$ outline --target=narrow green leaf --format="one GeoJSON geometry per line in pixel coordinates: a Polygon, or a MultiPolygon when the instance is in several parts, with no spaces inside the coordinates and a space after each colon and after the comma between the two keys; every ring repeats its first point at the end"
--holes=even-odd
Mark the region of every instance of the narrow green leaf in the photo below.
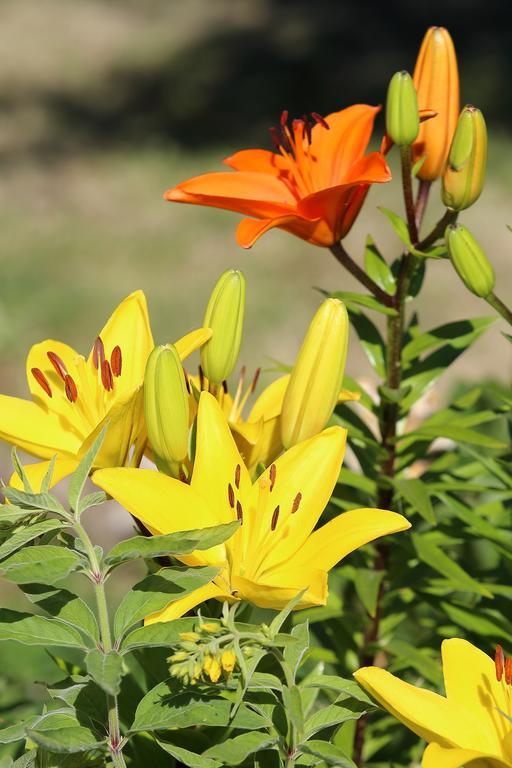
{"type": "Polygon", "coordinates": [[[105,426],[98,435],[85,455],[80,462],[77,468],[73,474],[70,481],[68,495],[68,501],[71,509],[77,513],[80,499],[85,484],[94,464],[94,461],[102,445],[107,429],[105,426]]]}
{"type": "Polygon", "coordinates": [[[195,568],[188,568],[185,566],[160,569],[157,573],[149,576],[137,584],[124,597],[115,615],[114,626],[115,637],[120,638],[130,627],[150,614],[161,610],[171,603],[187,595],[208,583],[218,574],[218,569],[213,567],[195,568]]]}
{"type": "Polygon", "coordinates": [[[57,457],[56,453],[51,459],[47,470],[43,479],[41,483],[40,489],[41,493],[48,493],[50,489],[52,482],[57,457]]]}
{"type": "Polygon", "coordinates": [[[11,451],[11,461],[16,474],[23,483],[24,491],[29,494],[32,493],[32,488],[30,482],[22,464],[19,459],[17,452],[17,448],[14,446],[11,451]]]}
{"type": "Polygon", "coordinates": [[[396,316],[396,310],[383,304],[376,298],[367,294],[363,294],[355,292],[343,291],[337,291],[329,294],[328,295],[333,298],[337,298],[343,301],[346,305],[348,310],[357,312],[359,307],[361,306],[387,316],[396,316]]]}
{"type": "Polygon", "coordinates": [[[301,698],[300,691],[297,685],[289,687],[286,686],[282,688],[282,692],[283,702],[287,715],[289,721],[297,731],[302,733],[304,726],[304,717],[301,698]]]}
{"type": "Polygon", "coordinates": [[[350,709],[349,708],[333,704],[318,710],[311,715],[307,720],[305,724],[305,737],[308,739],[314,735],[327,728],[331,728],[336,725],[346,722],[360,719],[365,713],[364,708],[359,711],[350,709]]]}
{"type": "Polygon", "coordinates": [[[298,604],[304,595],[306,590],[301,590],[274,618],[269,627],[270,635],[272,636],[278,633],[286,620],[291,613],[298,604]]]}
{"type": "Polygon", "coordinates": [[[438,660],[433,658],[430,650],[426,648],[417,648],[411,644],[399,639],[393,638],[386,644],[386,649],[400,660],[404,660],[405,664],[414,668],[424,677],[436,687],[440,687],[442,683],[442,673],[438,660]]]}
{"type": "Polygon", "coordinates": [[[63,528],[63,524],[60,520],[50,519],[38,522],[18,530],[0,546],[0,561],[6,557],[41,535],[63,528]]]}
{"type": "Polygon", "coordinates": [[[99,686],[109,694],[116,697],[119,694],[123,671],[123,665],[122,656],[115,650],[111,650],[105,653],[97,649],[92,649],[87,655],[85,661],[87,670],[89,674],[99,686]]]}
{"type": "Polygon", "coordinates": [[[425,352],[430,351],[447,343],[455,349],[465,349],[473,343],[496,321],[496,317],[478,317],[471,319],[453,322],[439,326],[417,336],[406,344],[402,351],[402,360],[406,363],[411,362],[425,352]]]}
{"type": "Polygon", "coordinates": [[[290,634],[294,641],[286,645],[283,652],[284,660],[291,670],[294,680],[298,670],[303,659],[309,648],[309,626],[307,620],[293,627],[290,634]]]}
{"type": "Polygon", "coordinates": [[[195,753],[183,747],[175,745],[169,742],[157,740],[157,742],[161,748],[171,755],[181,764],[190,768],[222,768],[224,763],[195,753]]]}
{"type": "Polygon", "coordinates": [[[37,583],[53,584],[63,579],[83,564],[82,558],[76,551],[53,545],[39,545],[26,548],[15,553],[3,561],[1,568],[4,577],[18,584],[37,583]]]}
{"type": "Polygon", "coordinates": [[[325,741],[317,740],[310,740],[299,746],[301,752],[321,759],[327,766],[339,766],[342,768],[357,768],[356,764],[351,760],[336,746],[325,741]]]}
{"type": "Polygon", "coordinates": [[[396,234],[404,245],[410,250],[412,246],[409,234],[407,222],[392,211],[382,206],[378,206],[378,208],[387,218],[396,234]]]}
{"type": "Polygon", "coordinates": [[[429,523],[436,525],[436,518],[428,490],[428,485],[416,478],[403,478],[392,481],[399,495],[403,497],[411,506],[415,510],[429,523]]]}
{"type": "Polygon", "coordinates": [[[368,234],[365,245],[364,260],[365,270],[369,277],[382,289],[391,295],[396,294],[396,282],[391,269],[378,249],[372,237],[368,234]]]}
{"type": "Polygon", "coordinates": [[[452,440],[457,443],[462,442],[491,449],[502,449],[507,447],[506,444],[484,433],[474,430],[462,427],[455,426],[449,423],[445,422],[432,425],[424,425],[417,429],[404,435],[399,440],[401,450],[403,450],[417,440],[426,440],[431,441],[440,437],[444,437],[452,440]]]}
{"type": "Polygon", "coordinates": [[[97,506],[104,504],[108,500],[108,496],[105,492],[101,491],[96,491],[98,492],[93,492],[81,498],[78,503],[78,514],[81,514],[88,509],[97,506]]]}
{"type": "Polygon", "coordinates": [[[154,558],[169,555],[181,555],[188,554],[196,550],[205,550],[222,543],[231,537],[241,525],[238,521],[203,529],[197,529],[186,531],[180,531],[170,534],[149,537],[138,536],[125,540],[114,546],[105,559],[106,565],[115,566],[127,561],[142,558],[154,558]]]}
{"type": "Polygon", "coordinates": [[[57,499],[48,493],[29,493],[10,487],[6,487],[2,489],[3,496],[12,503],[23,509],[31,511],[46,511],[55,513],[61,515],[67,512],[57,499]]]}
{"type": "Polygon", "coordinates": [[[354,582],[357,594],[363,604],[369,615],[373,618],[376,613],[376,607],[381,583],[384,576],[384,571],[377,571],[373,569],[367,569],[359,568],[355,570],[355,578],[354,582]]]}
{"type": "Polygon", "coordinates": [[[456,590],[479,594],[492,599],[492,593],[485,586],[480,584],[470,576],[451,558],[441,549],[426,535],[415,534],[411,534],[413,544],[420,559],[446,578],[447,578],[456,590]]]}
{"type": "Polygon", "coordinates": [[[84,644],[81,636],[75,629],[58,620],[4,609],[0,609],[0,641],[9,640],[14,640],[25,645],[36,645],[46,647],[54,646],[61,647],[83,648],[84,644]]]}
{"type": "Polygon", "coordinates": [[[349,307],[349,313],[351,322],[359,338],[364,351],[370,363],[379,377],[384,378],[386,374],[386,350],[384,342],[378,329],[372,321],[364,314],[360,310],[349,307]]]}

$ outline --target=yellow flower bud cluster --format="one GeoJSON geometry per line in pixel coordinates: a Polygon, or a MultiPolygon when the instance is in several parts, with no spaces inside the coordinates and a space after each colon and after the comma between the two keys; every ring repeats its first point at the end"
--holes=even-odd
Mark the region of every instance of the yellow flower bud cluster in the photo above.
{"type": "Polygon", "coordinates": [[[208,622],[200,621],[195,630],[180,633],[180,643],[177,651],[168,658],[170,665],[170,676],[181,680],[186,685],[196,685],[199,681],[217,683],[223,674],[226,678],[234,671],[237,665],[237,658],[233,646],[233,639],[222,624],[214,621],[208,622]]]}

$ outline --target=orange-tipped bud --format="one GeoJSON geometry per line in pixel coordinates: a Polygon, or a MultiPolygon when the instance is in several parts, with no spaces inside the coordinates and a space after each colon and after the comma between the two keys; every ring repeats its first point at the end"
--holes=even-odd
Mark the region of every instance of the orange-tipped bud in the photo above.
{"type": "Polygon", "coordinates": [[[504,668],[505,663],[503,650],[501,646],[497,644],[495,655],[495,662],[496,678],[498,682],[501,682],[503,676],[504,668]]]}
{"type": "Polygon", "coordinates": [[[419,134],[413,148],[415,162],[422,157],[426,157],[417,174],[421,180],[432,181],[438,178],[443,174],[459,114],[459,77],[455,49],[449,32],[444,27],[430,27],[423,40],[415,67],[413,78],[417,93],[419,110],[435,110],[437,116],[421,124],[419,134]]]}
{"type": "Polygon", "coordinates": [[[487,153],[487,133],[485,121],[481,111],[468,104],[461,112],[449,154],[448,163],[443,178],[442,200],[445,205],[453,210],[459,211],[469,207],[478,199],[483,188],[485,177],[487,153]]]}

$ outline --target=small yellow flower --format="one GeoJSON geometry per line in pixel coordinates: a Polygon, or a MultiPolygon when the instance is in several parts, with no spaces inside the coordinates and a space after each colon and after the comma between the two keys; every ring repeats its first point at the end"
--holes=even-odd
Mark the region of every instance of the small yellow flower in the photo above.
{"type": "Polygon", "coordinates": [[[195,632],[192,631],[188,632],[183,632],[179,634],[179,636],[182,641],[195,643],[196,642],[200,639],[200,635],[195,632]]]}
{"type": "Polygon", "coordinates": [[[221,673],[221,666],[218,659],[215,657],[211,657],[211,663],[208,670],[208,674],[210,679],[212,683],[217,683],[220,677],[221,673]]]}
{"type": "Polygon", "coordinates": [[[232,672],[235,667],[236,663],[236,655],[232,649],[224,650],[221,656],[221,665],[223,670],[228,673],[228,674],[232,672]]]}
{"type": "Polygon", "coordinates": [[[200,629],[205,632],[212,634],[219,632],[220,628],[220,627],[217,623],[211,622],[207,622],[200,625],[200,629]]]}

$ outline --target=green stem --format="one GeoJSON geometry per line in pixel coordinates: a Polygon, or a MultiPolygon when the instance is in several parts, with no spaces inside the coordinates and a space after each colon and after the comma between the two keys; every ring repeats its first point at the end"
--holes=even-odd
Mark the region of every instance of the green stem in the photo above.
{"type": "MultiPolygon", "coordinates": [[[[104,575],[93,544],[87,532],[80,522],[74,519],[73,524],[76,533],[81,540],[86,551],[89,560],[96,601],[98,621],[102,648],[103,653],[108,653],[112,648],[112,637],[110,627],[108,605],[106,596],[104,575]]],[[[107,695],[108,718],[109,728],[109,745],[112,764],[117,768],[127,768],[122,752],[122,745],[117,700],[115,696],[107,695]]]]}
{"type": "Polygon", "coordinates": [[[393,297],[380,288],[349,255],[345,250],[341,242],[332,245],[330,249],[333,254],[340,264],[346,268],[355,278],[386,306],[392,306],[393,302],[393,297]]]}
{"type": "Polygon", "coordinates": [[[493,292],[490,295],[486,297],[486,301],[512,326],[512,312],[493,292]]]}
{"type": "Polygon", "coordinates": [[[447,226],[455,222],[458,216],[458,213],[447,208],[444,214],[434,227],[427,237],[420,241],[416,246],[418,250],[423,251],[427,250],[430,246],[434,245],[436,241],[443,237],[447,226]]]}

